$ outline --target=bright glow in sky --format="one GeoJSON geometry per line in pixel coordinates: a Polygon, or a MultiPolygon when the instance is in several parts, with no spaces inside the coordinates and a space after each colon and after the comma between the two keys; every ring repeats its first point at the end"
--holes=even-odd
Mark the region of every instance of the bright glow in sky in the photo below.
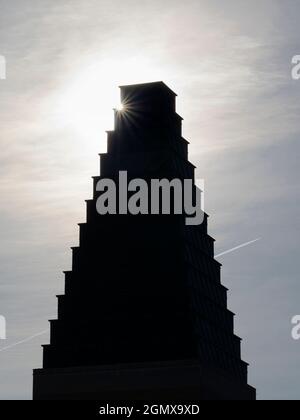
{"type": "MultiPolygon", "coordinates": [[[[73,75],[62,88],[58,95],[58,112],[60,119],[59,124],[62,126],[66,125],[73,130],[82,138],[87,138],[99,141],[99,134],[107,130],[113,129],[113,114],[112,110],[118,106],[120,102],[119,91],[118,86],[122,84],[136,83],[137,60],[128,59],[123,61],[120,69],[120,63],[116,60],[105,60],[101,62],[83,66],[78,73],[73,75]]],[[[152,80],[154,73],[145,60],[139,60],[138,64],[139,80],[152,80]]],[[[105,148],[105,143],[101,145],[105,148]]]]}

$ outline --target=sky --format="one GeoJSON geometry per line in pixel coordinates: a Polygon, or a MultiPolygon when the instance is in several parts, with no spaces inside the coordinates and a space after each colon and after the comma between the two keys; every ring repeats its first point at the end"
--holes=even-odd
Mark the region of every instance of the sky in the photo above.
{"type": "Polygon", "coordinates": [[[119,100],[119,85],[162,80],[178,94],[177,111],[184,118],[183,134],[190,142],[190,159],[197,167],[196,176],[205,180],[205,210],[210,214],[209,231],[216,240],[216,254],[256,239],[260,240],[217,258],[223,264],[222,282],[229,290],[228,306],[236,315],[235,332],[243,338],[242,356],[249,364],[249,383],[256,387],[259,399],[300,399],[300,342],[291,338],[291,318],[300,313],[299,238],[300,82],[291,78],[292,57],[300,53],[300,2],[295,0],[252,0],[228,0],[224,3],[216,0],[125,0],[61,0],[57,2],[45,0],[0,0],[0,55],[6,59],[6,80],[0,80],[0,232],[0,313],[7,322],[6,340],[0,340],[0,399],[32,399],[32,369],[42,366],[42,345],[49,342],[48,319],[56,319],[56,295],[64,291],[63,271],[71,268],[71,247],[78,244],[78,223],[85,221],[85,200],[92,195],[92,176],[99,173],[98,153],[106,150],[106,131],[113,128],[113,108],[119,100]]]}

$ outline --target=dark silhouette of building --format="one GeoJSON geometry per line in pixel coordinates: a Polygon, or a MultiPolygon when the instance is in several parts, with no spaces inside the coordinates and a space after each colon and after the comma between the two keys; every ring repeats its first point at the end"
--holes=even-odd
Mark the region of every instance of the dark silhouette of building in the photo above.
{"type": "Polygon", "coordinates": [[[220,264],[214,258],[214,240],[207,232],[207,214],[200,226],[187,226],[183,215],[99,215],[96,210],[96,201],[99,194],[96,190],[97,182],[103,178],[114,179],[118,184],[119,171],[128,171],[128,178],[158,179],[194,179],[194,167],[188,160],[188,143],[182,136],[182,119],[175,111],[176,94],[161,82],[120,87],[124,110],[115,112],[115,130],[108,132],[108,152],[101,155],[101,175],[94,178],[94,198],[87,201],[87,222],[80,225],[80,246],[73,248],[73,270],[65,273],[65,294],[58,297],[58,319],[51,321],[51,343],[44,346],[43,369],[34,370],[34,399],[93,399],[124,400],[128,399],[191,400],[255,400],[255,390],[247,384],[247,364],[241,360],[241,339],[234,334],[234,314],[227,309],[227,290],[220,282],[220,264]]]}

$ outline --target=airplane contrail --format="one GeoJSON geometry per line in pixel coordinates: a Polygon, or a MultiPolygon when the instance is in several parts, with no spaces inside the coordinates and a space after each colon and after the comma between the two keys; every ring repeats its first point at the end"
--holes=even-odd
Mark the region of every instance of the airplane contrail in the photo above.
{"type": "MultiPolygon", "coordinates": [[[[49,329],[47,329],[29,337],[25,339],[10,345],[3,348],[0,348],[0,352],[2,352],[10,349],[15,347],[16,346],[30,341],[37,337],[38,337],[45,334],[49,332],[49,329]]],[[[215,258],[225,255],[252,244],[260,240],[261,240],[261,238],[257,238],[257,239],[247,242],[235,247],[221,253],[215,256],[215,258]]]]}
{"type": "Polygon", "coordinates": [[[261,238],[257,238],[257,239],[247,242],[235,247],[221,253],[215,256],[215,258],[217,258],[219,257],[230,253],[241,248],[245,247],[258,241],[262,239],[261,238]]]}
{"type": "Polygon", "coordinates": [[[6,350],[10,349],[18,345],[22,344],[26,342],[28,342],[37,337],[45,334],[50,331],[49,330],[48,328],[47,330],[45,330],[29,337],[20,341],[10,345],[2,348],[0,348],[0,352],[2,352],[6,350]]]}

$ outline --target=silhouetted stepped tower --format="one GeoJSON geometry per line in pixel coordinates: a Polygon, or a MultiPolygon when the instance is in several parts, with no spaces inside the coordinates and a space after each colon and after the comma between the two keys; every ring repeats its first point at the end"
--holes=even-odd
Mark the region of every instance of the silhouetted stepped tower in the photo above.
{"type": "Polygon", "coordinates": [[[87,222],[80,225],[80,246],[73,248],[73,270],[65,273],[65,294],[58,297],[58,319],[51,321],[51,344],[44,346],[44,367],[34,372],[34,399],[41,399],[155,399],[255,399],[255,390],[247,384],[247,364],[241,360],[240,338],[234,335],[233,324],[234,314],[227,309],[227,290],[220,282],[220,265],[214,258],[214,239],[207,234],[207,214],[200,226],[185,226],[185,215],[99,215],[96,210],[96,201],[99,195],[95,187],[101,178],[113,178],[118,186],[119,171],[127,171],[129,180],[134,178],[151,179],[194,179],[194,167],[188,160],[188,143],[182,136],[182,119],[175,111],[176,95],[162,81],[148,84],[121,86],[121,95],[124,111],[115,111],[115,130],[108,132],[108,152],[101,155],[101,176],[94,177],[94,198],[87,201],[87,222]]]}

